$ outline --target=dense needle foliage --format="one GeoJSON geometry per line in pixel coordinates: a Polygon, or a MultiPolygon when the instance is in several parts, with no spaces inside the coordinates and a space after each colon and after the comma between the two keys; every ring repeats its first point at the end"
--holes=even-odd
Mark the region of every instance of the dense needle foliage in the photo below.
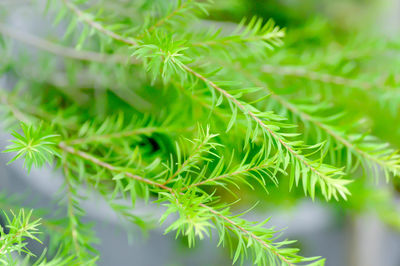
{"type": "Polygon", "coordinates": [[[154,223],[132,213],[137,200],[164,206],[164,213],[159,221],[170,232],[186,238],[190,247],[211,238],[230,252],[233,263],[251,262],[258,265],[324,265],[324,259],[319,257],[306,258],[269,223],[267,219],[256,222],[246,220],[245,215],[253,206],[246,195],[253,194],[260,203],[287,197],[294,199],[309,197],[313,200],[332,202],[353,211],[374,207],[384,221],[400,229],[400,220],[391,202],[391,188],[371,185],[377,182],[392,183],[400,173],[400,156],[394,147],[398,145],[400,92],[396,88],[400,82],[398,74],[398,43],[360,34],[343,34],[324,20],[314,20],[287,31],[272,20],[254,16],[235,23],[212,20],[226,7],[208,1],[184,0],[97,1],[87,0],[49,1],[42,8],[46,16],[64,36],[48,38],[37,36],[0,22],[1,42],[1,73],[14,88],[0,90],[4,126],[13,132],[12,144],[4,150],[15,154],[14,159],[23,159],[27,170],[47,164],[56,166],[64,175],[64,186],[60,196],[60,206],[66,208],[65,217],[54,219],[43,213],[43,221],[24,209],[18,210],[18,203],[1,195],[1,207],[7,210],[9,233],[0,232],[0,262],[11,264],[29,263],[29,256],[34,256],[24,245],[27,236],[40,241],[37,235],[38,228],[51,235],[50,249],[34,263],[43,265],[93,265],[100,256],[92,246],[97,240],[90,224],[81,221],[86,212],[80,207],[87,191],[94,191],[103,196],[112,209],[124,219],[144,229],[151,227],[154,223]],[[23,263],[15,258],[14,251],[28,257],[23,263]],[[248,211],[238,214],[238,200],[248,211]],[[394,63],[379,67],[389,56],[394,63]],[[15,48],[15,43],[22,43],[27,49],[15,48]],[[28,49],[37,49],[36,54],[28,53],[28,49]]]}

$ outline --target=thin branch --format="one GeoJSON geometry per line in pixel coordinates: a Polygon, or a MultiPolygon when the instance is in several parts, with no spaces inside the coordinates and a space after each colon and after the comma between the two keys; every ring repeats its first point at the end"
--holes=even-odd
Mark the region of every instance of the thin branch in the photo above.
{"type": "MultiPolygon", "coordinates": [[[[105,162],[104,162],[97,158],[89,154],[79,150],[67,145],[65,142],[61,142],[60,144],[59,142],[59,147],[63,150],[67,152],[78,156],[84,159],[109,170],[113,172],[122,172],[121,170],[114,166],[105,162]]],[[[147,184],[150,185],[161,188],[165,190],[172,191],[172,189],[162,184],[156,182],[131,173],[129,172],[123,172],[127,177],[147,184]]]]}
{"type": "Polygon", "coordinates": [[[42,50],[64,57],[78,60],[102,63],[125,63],[136,64],[140,62],[131,57],[127,60],[127,56],[123,55],[115,54],[116,55],[108,54],[104,54],[96,52],[90,51],[79,51],[72,48],[60,45],[46,40],[38,37],[27,32],[23,32],[18,30],[14,28],[9,27],[4,24],[0,23],[0,33],[27,44],[42,50]]]}
{"type": "MultiPolygon", "coordinates": [[[[246,109],[243,104],[239,102],[236,98],[223,89],[218,86],[212,81],[208,79],[199,73],[198,73],[185,64],[178,64],[189,73],[193,75],[212,87],[223,95],[227,99],[233,102],[243,113],[247,114],[259,125],[266,130],[289,152],[318,176],[325,180],[329,180],[330,179],[316,169],[305,160],[304,157],[299,154],[291,147],[279,137],[278,138],[277,134],[266,125],[252,112],[246,109]]],[[[79,16],[84,20],[94,27],[99,27],[99,24],[87,18],[83,13],[67,0],[63,0],[69,8],[75,12],[79,16]]],[[[100,31],[107,35],[114,39],[127,44],[133,45],[137,45],[137,43],[123,37],[113,32],[106,30],[100,31]]]]}
{"type": "MultiPolygon", "coordinates": [[[[40,219],[41,221],[41,225],[45,226],[46,227],[50,230],[52,230],[59,233],[62,233],[64,229],[63,227],[56,223],[52,223],[50,219],[49,220],[36,216],[33,212],[31,216],[32,220],[36,220],[40,219]]],[[[13,205],[15,204],[5,203],[3,199],[0,203],[0,209],[6,210],[7,209],[27,209],[29,208],[13,205]]]]}
{"type": "Polygon", "coordinates": [[[287,265],[294,266],[294,264],[289,261],[283,256],[274,250],[270,245],[254,234],[255,233],[250,232],[230,219],[229,218],[210,207],[202,203],[199,205],[209,210],[210,212],[224,220],[228,223],[237,228],[245,234],[243,235],[250,237],[256,241],[275,254],[280,260],[284,261],[287,265]]]}
{"type": "Polygon", "coordinates": [[[373,156],[366,152],[360,149],[355,145],[349,141],[345,138],[341,136],[327,125],[323,123],[322,123],[315,118],[311,116],[306,113],[301,111],[297,108],[289,103],[288,104],[288,109],[292,111],[293,113],[297,113],[300,117],[312,123],[316,126],[320,128],[329,135],[345,146],[349,149],[352,150],[368,160],[374,161],[376,163],[384,167],[388,167],[387,166],[384,161],[379,160],[373,156]]]}
{"type": "Polygon", "coordinates": [[[305,112],[300,110],[283,97],[279,95],[274,91],[270,88],[267,88],[264,83],[259,80],[253,75],[244,69],[240,68],[239,70],[255,83],[258,86],[265,88],[266,91],[270,93],[271,97],[281,104],[281,105],[294,114],[296,114],[304,120],[308,121],[312,123],[317,127],[321,129],[329,135],[345,146],[349,149],[359,154],[363,157],[367,159],[375,162],[383,167],[387,167],[384,161],[381,161],[376,158],[368,153],[360,149],[344,137],[341,136],[327,125],[319,121],[314,117],[305,112]]]}
{"type": "Polygon", "coordinates": [[[3,255],[4,250],[7,246],[9,243],[13,243],[16,239],[26,231],[28,230],[28,228],[29,224],[27,222],[24,227],[20,228],[14,235],[13,234],[9,242],[4,242],[4,241],[1,236],[0,239],[1,244],[2,242],[2,247],[0,249],[0,255],[3,255]]]}
{"type": "MultiPolygon", "coordinates": [[[[285,262],[289,265],[294,265],[285,258],[285,257],[277,252],[267,243],[253,233],[248,231],[227,217],[210,207],[202,203],[199,205],[206,209],[215,215],[219,217],[238,229],[247,236],[253,239],[275,254],[278,258],[285,262]]],[[[68,146],[62,141],[59,145],[60,148],[66,152],[76,155],[84,159],[93,163],[109,170],[113,172],[121,172],[119,169],[107,163],[102,161],[87,153],[77,150],[72,147],[68,146]]],[[[152,186],[157,187],[166,191],[172,194],[176,193],[173,189],[164,185],[140,176],[125,171],[124,173],[127,177],[152,186]]]]}
{"type": "Polygon", "coordinates": [[[64,4],[72,11],[77,15],[79,19],[83,21],[95,29],[104,34],[116,40],[129,45],[133,46],[137,46],[138,44],[136,41],[131,38],[127,38],[120,35],[114,32],[109,30],[104,27],[99,23],[91,19],[91,17],[87,14],[82,11],[68,0],[63,0],[64,4]]]}
{"type": "Polygon", "coordinates": [[[272,130],[265,124],[252,112],[246,109],[244,105],[238,101],[235,97],[230,94],[225,90],[216,85],[215,83],[209,80],[186,65],[182,64],[182,67],[187,71],[201,80],[222,94],[226,98],[231,101],[245,114],[247,113],[256,123],[269,132],[269,134],[275,138],[285,149],[317,175],[323,179],[327,180],[327,177],[316,169],[309,163],[297,152],[285,142],[272,130]]]}

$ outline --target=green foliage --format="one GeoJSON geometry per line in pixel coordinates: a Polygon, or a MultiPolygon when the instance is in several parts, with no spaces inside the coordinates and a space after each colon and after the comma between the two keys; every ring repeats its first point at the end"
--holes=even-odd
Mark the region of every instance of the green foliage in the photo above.
{"type": "Polygon", "coordinates": [[[33,165],[38,168],[41,167],[46,163],[51,164],[55,156],[59,156],[54,147],[56,143],[55,139],[59,135],[51,134],[46,134],[41,125],[35,128],[31,125],[21,123],[21,127],[23,135],[15,131],[11,134],[16,139],[12,140],[13,144],[9,145],[4,152],[17,152],[17,155],[13,159],[8,162],[11,163],[19,158],[24,158],[24,165],[29,173],[33,165]]]}
{"type": "Polygon", "coordinates": [[[132,55],[140,59],[144,59],[145,68],[152,73],[153,79],[157,78],[160,72],[163,80],[167,82],[172,76],[180,75],[180,72],[184,73],[184,61],[188,61],[188,58],[182,52],[188,48],[182,47],[182,43],[175,43],[173,39],[169,36],[164,34],[161,36],[157,33],[148,38],[151,40],[149,44],[145,44],[141,45],[136,49],[132,55]]]}
{"type": "MultiPolygon", "coordinates": [[[[205,204],[210,202],[211,197],[207,195],[199,197],[193,192],[188,192],[184,194],[172,194],[163,193],[162,196],[168,199],[167,210],[161,218],[162,223],[171,213],[179,212],[179,218],[168,227],[165,232],[176,231],[177,238],[181,234],[187,236],[190,246],[194,245],[197,236],[200,240],[216,231],[219,239],[218,246],[228,247],[234,263],[240,260],[242,264],[245,259],[251,258],[254,264],[265,265],[291,265],[301,262],[313,261],[318,259],[317,257],[311,258],[307,258],[297,255],[298,249],[285,247],[295,242],[287,240],[279,242],[275,242],[277,232],[272,228],[263,228],[269,219],[259,223],[249,222],[239,217],[244,214],[236,215],[232,215],[228,207],[224,205],[217,205],[211,208],[205,204]],[[234,241],[235,237],[239,241],[234,241]],[[209,229],[211,228],[215,229],[215,231],[209,229]]],[[[311,265],[323,265],[324,260],[318,260],[311,265]]]]}
{"type": "Polygon", "coordinates": [[[4,215],[6,219],[8,231],[6,235],[4,228],[0,227],[0,260],[2,264],[7,265],[11,264],[16,265],[12,256],[12,252],[24,253],[28,255],[33,255],[26,247],[27,244],[26,239],[29,238],[41,242],[35,235],[39,234],[38,233],[38,227],[40,224],[40,219],[34,221],[30,221],[32,213],[32,211],[27,213],[22,209],[17,214],[11,213],[11,217],[4,212],[4,215]]]}
{"type": "Polygon", "coordinates": [[[10,209],[10,216],[5,212],[3,212],[7,224],[6,225],[7,231],[2,227],[0,227],[0,231],[1,235],[0,240],[0,262],[4,265],[12,265],[19,266],[23,265],[44,266],[69,265],[77,263],[72,256],[69,256],[60,250],[55,254],[51,260],[46,259],[46,249],[42,254],[32,265],[29,260],[31,256],[34,257],[36,256],[28,249],[27,244],[28,244],[27,240],[43,243],[37,236],[41,233],[39,230],[39,226],[41,226],[41,218],[37,219],[33,218],[33,212],[31,209],[27,214],[24,209],[20,209],[17,215],[10,209]],[[16,254],[20,255],[25,254],[25,258],[16,256],[16,254]]]}
{"type": "MultiPolygon", "coordinates": [[[[175,232],[177,238],[187,238],[189,247],[195,247],[198,240],[217,239],[219,248],[228,250],[234,264],[253,263],[257,265],[324,265],[325,260],[318,257],[303,257],[291,240],[282,240],[280,231],[267,226],[269,220],[252,222],[246,216],[253,208],[252,197],[257,197],[260,206],[279,201],[283,194],[295,201],[308,197],[317,202],[325,201],[355,212],[372,207],[384,221],[395,227],[399,225],[400,218],[392,203],[392,195],[385,186],[378,195],[375,186],[369,187],[369,179],[391,183],[400,174],[400,156],[395,147],[400,145],[398,125],[398,97],[391,97],[399,84],[397,58],[393,56],[394,65],[386,65],[387,77],[383,86],[378,78],[383,72],[376,66],[389,55],[398,51],[398,43],[380,40],[367,42],[350,37],[349,31],[329,28],[336,24],[321,20],[306,21],[300,25],[289,25],[288,34],[271,20],[256,16],[236,22],[207,20],[206,16],[217,13],[221,5],[218,1],[116,1],[65,0],[48,2],[46,18],[65,31],[63,37],[44,39],[0,24],[0,32],[4,41],[0,59],[5,66],[0,71],[5,76],[11,76],[21,82],[10,91],[4,90],[0,95],[5,121],[20,121],[21,134],[14,130],[12,143],[5,151],[17,154],[10,162],[22,157],[27,171],[56,161],[64,176],[64,185],[58,197],[62,218],[42,214],[44,231],[54,238],[47,253],[35,262],[44,265],[95,265],[101,256],[93,246],[97,241],[92,224],[84,222],[85,212],[81,204],[92,191],[101,196],[122,220],[146,230],[154,228],[154,219],[167,226],[165,233],[175,232]],[[133,214],[137,201],[165,206],[165,212],[159,217],[143,217],[133,214]],[[31,67],[29,54],[15,53],[10,39],[15,39],[39,49],[35,66],[31,67]],[[238,214],[238,201],[246,212],[238,214]]],[[[22,237],[35,237],[36,221],[23,233],[16,233],[31,217],[22,211],[9,223],[16,228],[9,237],[22,240],[4,246],[4,259],[12,259],[12,249],[32,255],[26,248],[22,237]]],[[[0,204],[8,202],[7,196],[0,196],[0,204]]]]}
{"type": "Polygon", "coordinates": [[[214,57],[222,55],[223,56],[230,59],[235,58],[245,58],[250,57],[265,56],[267,50],[274,50],[275,47],[279,47],[283,45],[283,38],[285,35],[285,30],[275,25],[275,22],[271,19],[266,22],[261,18],[254,16],[249,20],[243,19],[229,35],[222,34],[221,29],[215,30],[211,29],[207,31],[200,31],[193,33],[189,33],[188,38],[194,39],[190,45],[198,54],[207,53],[214,57]]]}

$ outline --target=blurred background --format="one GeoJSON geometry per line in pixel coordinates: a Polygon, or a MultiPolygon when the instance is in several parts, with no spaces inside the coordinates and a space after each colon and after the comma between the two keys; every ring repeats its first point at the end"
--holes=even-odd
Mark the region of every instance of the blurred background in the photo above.
{"type": "MultiPolygon", "coordinates": [[[[313,256],[320,255],[326,258],[328,266],[346,265],[351,266],[400,266],[400,233],[392,227],[388,226],[378,218],[376,212],[363,209],[356,213],[347,211],[336,204],[313,202],[309,199],[290,200],[279,202],[272,202],[260,208],[247,219],[258,220],[271,216],[271,223],[279,229],[286,229],[283,234],[290,239],[298,239],[303,256],[313,256]]],[[[344,39],[355,32],[363,31],[378,33],[389,40],[398,38],[400,31],[400,0],[301,0],[216,0],[208,17],[204,19],[225,22],[238,22],[243,17],[257,16],[274,19],[280,27],[286,27],[291,45],[307,46],[314,45],[318,46],[327,45],[334,39],[344,39]],[[310,38],[314,32],[309,32],[307,43],[296,34],[297,30],[306,28],[315,31],[315,38],[310,38]],[[323,39],[316,38],[320,29],[321,26],[324,31],[329,31],[329,36],[323,39]]],[[[228,255],[215,248],[215,243],[203,240],[196,249],[189,249],[183,241],[175,241],[173,234],[164,236],[162,229],[153,230],[146,236],[122,223],[102,200],[93,194],[85,202],[84,209],[88,212],[87,221],[94,221],[99,240],[98,249],[101,255],[98,265],[231,265],[228,255]]],[[[5,192],[9,195],[21,195],[26,207],[55,209],[55,196],[62,183],[61,174],[50,169],[33,170],[28,176],[20,164],[5,165],[10,158],[9,154],[0,154],[0,192],[5,192]]],[[[54,31],[44,17],[40,7],[45,4],[38,0],[34,8],[25,0],[0,0],[0,13],[3,23],[27,32],[43,36],[54,31]]],[[[161,212],[159,207],[143,206],[138,208],[135,212],[157,218],[161,212]]],[[[393,191],[395,205],[399,212],[400,200],[399,195],[390,185],[380,184],[378,186],[389,186],[388,190],[393,191]]],[[[9,135],[2,129],[0,147],[3,151],[9,135]]],[[[9,87],[9,82],[3,77],[0,81],[2,87],[9,87]]],[[[43,247],[38,245],[32,248],[39,253],[43,247]]],[[[395,130],[399,131],[400,125],[395,125],[395,130]]],[[[395,142],[400,147],[400,140],[395,142]]]]}

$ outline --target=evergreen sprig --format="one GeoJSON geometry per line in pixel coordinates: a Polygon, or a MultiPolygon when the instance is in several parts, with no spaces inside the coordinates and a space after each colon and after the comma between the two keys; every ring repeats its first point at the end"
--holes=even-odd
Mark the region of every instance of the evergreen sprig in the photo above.
{"type": "Polygon", "coordinates": [[[40,224],[40,219],[32,221],[31,220],[32,211],[25,213],[24,209],[22,209],[16,214],[11,211],[11,218],[7,213],[3,213],[7,223],[6,227],[8,232],[5,232],[4,228],[0,227],[0,260],[3,265],[13,264],[12,252],[16,251],[20,254],[25,253],[29,255],[33,255],[26,247],[27,244],[26,239],[29,238],[41,242],[36,236],[38,233],[38,227],[40,224]]]}
{"type": "Polygon", "coordinates": [[[33,166],[37,167],[41,167],[46,163],[51,164],[55,156],[61,157],[54,148],[55,144],[55,139],[59,135],[52,134],[48,134],[42,129],[42,125],[36,128],[31,125],[21,123],[21,127],[23,134],[21,134],[15,131],[11,134],[16,139],[12,140],[13,144],[9,145],[4,152],[17,152],[17,155],[11,160],[7,163],[11,163],[19,158],[24,158],[24,166],[27,170],[29,173],[32,167],[33,166]]]}
{"type": "Polygon", "coordinates": [[[74,256],[69,255],[60,249],[51,259],[46,258],[47,250],[45,249],[42,254],[33,264],[29,262],[30,258],[36,256],[27,248],[28,241],[26,240],[35,241],[41,244],[43,243],[38,237],[42,232],[38,230],[42,223],[42,219],[33,217],[33,210],[27,212],[22,207],[17,214],[10,210],[10,214],[3,212],[6,222],[6,228],[0,227],[0,262],[4,265],[11,265],[15,266],[26,265],[41,266],[70,265],[79,263],[74,258],[74,256]],[[25,257],[21,256],[25,253],[25,257]]]}

